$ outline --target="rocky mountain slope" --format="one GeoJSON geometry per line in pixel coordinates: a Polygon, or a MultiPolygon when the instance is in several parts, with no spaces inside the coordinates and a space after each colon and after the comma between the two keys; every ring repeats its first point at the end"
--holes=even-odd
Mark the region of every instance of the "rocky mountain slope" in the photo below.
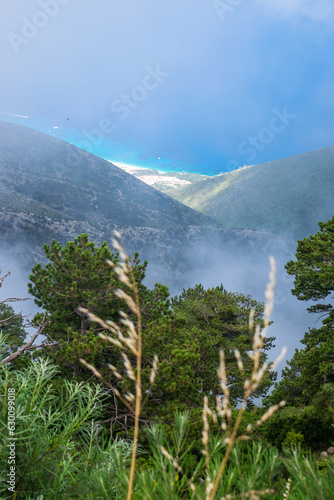
{"type": "Polygon", "coordinates": [[[54,238],[63,243],[74,238],[78,234],[85,232],[98,243],[104,240],[111,241],[113,228],[122,232],[130,249],[144,251],[145,256],[159,255],[159,261],[171,265],[178,260],[181,264],[182,258],[176,258],[180,250],[189,247],[200,248],[201,242],[210,248],[210,240],[228,246],[248,245],[257,247],[257,240],[268,240],[268,235],[223,230],[219,223],[187,207],[144,183],[110,163],[60,140],[22,126],[0,122],[0,248],[13,251],[30,266],[31,262],[43,258],[42,245],[54,238]]]}
{"type": "Polygon", "coordinates": [[[17,213],[21,210],[35,216],[48,216],[51,220],[88,221],[100,224],[126,225],[139,227],[166,228],[176,225],[185,226],[193,224],[199,226],[210,225],[219,226],[215,222],[161,193],[149,187],[112,164],[62,141],[23,126],[0,122],[0,172],[1,176],[0,195],[0,205],[2,209],[17,213]]]}
{"type": "Polygon", "coordinates": [[[137,179],[108,162],[57,139],[21,126],[0,122],[0,268],[8,257],[27,274],[34,263],[44,261],[43,244],[55,239],[63,244],[84,232],[98,244],[105,240],[111,245],[113,229],[118,229],[122,234],[129,254],[139,250],[141,258],[149,261],[149,282],[159,281],[168,285],[174,292],[182,290],[185,283],[208,282],[209,277],[216,282],[223,282],[229,274],[232,287],[241,273],[242,264],[247,275],[251,260],[259,266],[266,268],[269,253],[283,255],[282,262],[287,260],[287,245],[285,241],[266,232],[226,229],[212,219],[185,206],[137,179]],[[237,271],[232,273],[233,265],[237,271]]]}

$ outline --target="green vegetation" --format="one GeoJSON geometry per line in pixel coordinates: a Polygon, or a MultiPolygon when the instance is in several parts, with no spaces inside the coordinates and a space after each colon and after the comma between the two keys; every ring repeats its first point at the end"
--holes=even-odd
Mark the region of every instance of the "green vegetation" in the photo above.
{"type": "Polygon", "coordinates": [[[0,484],[1,498],[34,499],[48,499],[52,500],[82,498],[97,498],[107,489],[110,500],[120,488],[112,472],[122,463],[126,465],[131,454],[131,444],[123,440],[108,438],[104,429],[94,422],[100,417],[105,395],[101,386],[92,387],[72,381],[65,381],[65,388],[61,394],[55,387],[53,381],[58,369],[46,359],[41,359],[29,364],[24,370],[12,372],[6,366],[1,368],[1,415],[0,419],[1,433],[0,452],[1,474],[0,484]],[[16,480],[15,495],[8,491],[9,452],[8,444],[14,442],[9,436],[8,425],[8,399],[15,394],[16,420],[15,418],[15,446],[11,448],[15,453],[16,480]],[[91,495],[94,490],[96,496],[91,495]]]}
{"type": "MultiPolygon", "coordinates": [[[[311,307],[309,311],[327,314],[320,329],[310,329],[303,341],[305,348],[296,352],[271,395],[266,395],[275,378],[275,366],[268,362],[268,352],[274,340],[267,335],[274,298],[274,261],[267,290],[265,306],[246,296],[228,292],[221,286],[206,291],[200,284],[169,300],[167,288],[157,283],[151,291],[143,283],[147,263],[141,264],[137,255],[129,259],[119,242],[115,241],[117,253],[113,254],[105,243],[98,248],[83,234],[63,246],[55,241],[43,248],[50,263],[35,266],[30,277],[29,289],[46,312],[45,336],[53,345],[1,366],[0,427],[1,498],[44,499],[70,498],[106,499],[229,499],[246,498],[333,499],[334,459],[329,455],[321,462],[319,453],[330,448],[334,440],[333,309],[325,304],[311,307]],[[16,494],[8,490],[6,474],[10,450],[15,448],[16,494]],[[15,398],[15,447],[11,438],[10,403],[15,398]],[[256,398],[264,396],[265,407],[256,407],[256,398]]],[[[319,233],[298,243],[296,262],[289,262],[286,267],[295,277],[294,293],[303,300],[325,300],[333,289],[333,219],[321,225],[319,233]]],[[[23,340],[22,318],[11,318],[11,311],[6,304],[3,311],[5,337],[1,336],[2,359],[23,340]]]]}
{"type": "Polygon", "coordinates": [[[17,348],[23,344],[26,334],[24,327],[24,321],[21,315],[15,313],[13,308],[4,302],[0,302],[0,328],[6,335],[6,339],[2,346],[2,351],[3,357],[7,357],[14,351],[15,347],[17,348]]]}
{"type": "MultiPolygon", "coordinates": [[[[231,380],[231,400],[235,406],[243,398],[243,382],[235,365],[234,352],[237,348],[243,357],[251,349],[253,336],[248,327],[248,317],[253,308],[255,324],[261,325],[265,307],[248,296],[228,292],[221,286],[206,291],[199,285],[187,290],[170,302],[167,288],[157,283],[151,291],[142,282],[145,276],[146,263],[140,264],[137,253],[129,263],[132,267],[141,305],[142,340],[144,356],[142,363],[144,389],[151,392],[143,416],[149,423],[158,419],[166,425],[173,426],[175,412],[190,410],[195,432],[202,425],[199,410],[204,394],[213,391],[220,393],[216,373],[219,362],[219,350],[224,349],[231,380]],[[159,357],[159,386],[150,389],[149,378],[154,354],[159,357]]],[[[117,323],[120,308],[135,322],[131,309],[115,296],[115,289],[126,290],[126,283],[122,282],[114,268],[120,264],[119,252],[113,255],[105,242],[99,247],[88,241],[87,235],[80,235],[73,242],[69,242],[63,247],[55,241],[43,248],[49,262],[43,267],[39,264],[33,267],[28,288],[38,306],[43,307],[47,317],[46,335],[56,344],[43,351],[58,364],[63,377],[74,377],[78,380],[87,381],[92,376],[79,362],[80,357],[97,368],[109,383],[113,377],[107,365],[113,365],[120,373],[124,371],[119,349],[97,335],[104,329],[95,321],[89,321],[79,308],[87,309],[96,316],[117,323]]],[[[113,419],[117,429],[130,427],[127,408],[110,404],[106,418],[113,419]]],[[[265,396],[276,375],[270,374],[256,392],[253,397],[265,396]]],[[[267,361],[267,352],[272,345],[273,338],[266,338],[261,362],[267,361]]],[[[251,370],[251,360],[246,357],[244,368],[247,375],[251,370]]],[[[124,388],[124,380],[116,379],[113,383],[116,389],[124,388]]],[[[134,362],[133,353],[129,353],[130,363],[134,362]]],[[[33,321],[37,322],[42,318],[39,314],[33,321]]]]}
{"type": "Polygon", "coordinates": [[[334,147],[331,146],[296,156],[262,164],[243,168],[232,172],[221,174],[187,186],[173,188],[167,193],[179,201],[196,210],[215,219],[225,227],[264,230],[277,234],[290,236],[297,239],[308,236],[316,231],[318,221],[325,220],[332,216],[333,204],[334,169],[334,147]]]}
{"type": "MultiPolygon", "coordinates": [[[[295,276],[295,288],[291,291],[300,300],[307,301],[311,299],[315,301],[326,298],[334,289],[334,217],[326,223],[319,223],[320,231],[315,235],[298,242],[296,256],[297,262],[291,261],[287,263],[286,268],[288,273],[295,276]]],[[[332,321],[334,317],[332,304],[322,304],[309,307],[308,312],[319,313],[329,313],[329,321],[332,321]]]]}
{"type": "MultiPolygon", "coordinates": [[[[306,445],[313,450],[320,446],[334,440],[334,320],[333,307],[331,303],[322,304],[318,303],[309,307],[308,312],[321,314],[322,324],[319,328],[310,328],[301,342],[305,347],[296,351],[292,359],[287,362],[288,367],[283,370],[281,380],[267,399],[267,404],[273,404],[283,399],[287,402],[287,407],[268,423],[267,435],[271,437],[272,442],[278,444],[291,427],[303,435],[306,445]]],[[[295,276],[294,286],[292,293],[304,301],[312,300],[317,301],[327,298],[334,289],[334,217],[326,223],[319,223],[320,231],[314,235],[298,242],[296,260],[288,262],[286,266],[288,273],[295,276]]]]}
{"type": "MultiPolygon", "coordinates": [[[[115,266],[119,261],[118,254],[113,255],[105,242],[99,247],[88,241],[88,236],[84,234],[63,246],[53,240],[50,246],[44,245],[44,252],[49,261],[43,268],[39,263],[33,267],[28,290],[35,298],[35,302],[46,311],[48,324],[46,330],[47,335],[59,344],[47,354],[56,361],[63,371],[63,375],[84,378],[78,358],[82,357],[99,368],[106,369],[108,363],[113,363],[115,355],[96,334],[101,330],[100,326],[87,320],[84,314],[78,308],[87,308],[93,313],[104,317],[112,321],[117,321],[119,316],[118,312],[124,304],[113,294],[117,287],[124,288],[106,261],[110,260],[115,266]]],[[[146,263],[141,264],[136,253],[132,262],[143,305],[143,316],[144,324],[148,323],[152,325],[168,311],[168,292],[166,287],[157,284],[153,290],[149,290],[141,283],[145,276],[146,263]]]]}

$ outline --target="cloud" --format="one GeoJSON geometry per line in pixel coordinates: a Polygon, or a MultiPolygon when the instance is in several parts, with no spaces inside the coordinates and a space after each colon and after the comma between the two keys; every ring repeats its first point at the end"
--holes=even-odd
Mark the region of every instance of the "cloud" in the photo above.
{"type": "Polygon", "coordinates": [[[332,0],[257,0],[257,3],[264,6],[267,12],[272,12],[277,13],[286,18],[302,18],[317,22],[326,22],[334,20],[334,5],[332,0]]]}
{"type": "Polygon", "coordinates": [[[334,0],[223,0],[218,2],[224,15],[219,17],[212,1],[200,2],[172,0],[157,2],[153,0],[120,2],[115,0],[81,1],[79,9],[77,2],[61,0],[16,0],[7,4],[0,19],[0,52],[6,72],[0,82],[0,93],[6,105],[0,111],[31,117],[27,119],[0,115],[2,119],[12,121],[56,135],[71,142],[86,140],[84,132],[98,129],[102,119],[110,120],[115,127],[104,133],[104,143],[94,145],[94,153],[120,162],[136,164],[139,155],[144,155],[153,167],[158,156],[173,169],[217,173],[247,163],[247,156],[239,152],[239,146],[267,126],[274,108],[286,109],[298,118],[262,150],[257,151],[256,164],[294,155],[333,144],[334,128],[330,105],[334,71],[331,63],[334,31],[330,32],[323,20],[333,19],[334,0]],[[146,95],[142,85],[147,79],[147,67],[155,69],[158,65],[168,76],[146,95]],[[56,5],[57,15],[43,14],[41,5],[56,5]],[[125,109],[123,99],[131,101],[125,109]],[[230,6],[225,12],[223,5],[230,6]]]}

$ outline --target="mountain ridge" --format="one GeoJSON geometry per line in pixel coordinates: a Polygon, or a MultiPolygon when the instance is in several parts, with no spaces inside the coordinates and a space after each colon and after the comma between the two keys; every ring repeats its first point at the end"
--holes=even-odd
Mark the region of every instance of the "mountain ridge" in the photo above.
{"type": "Polygon", "coordinates": [[[334,212],[334,145],[293,156],[257,165],[246,166],[233,171],[206,178],[190,185],[164,189],[166,193],[190,207],[210,216],[225,227],[242,229],[265,230],[275,234],[286,235],[294,239],[306,237],[318,231],[318,222],[324,222],[330,219],[334,212]]]}
{"type": "Polygon", "coordinates": [[[210,259],[210,252],[214,246],[235,252],[238,247],[250,249],[265,248],[272,235],[264,233],[226,230],[216,221],[193,210],[151,187],[110,163],[60,140],[21,126],[0,122],[0,233],[1,251],[8,250],[28,267],[44,259],[43,244],[48,243],[54,238],[63,244],[84,232],[98,244],[105,240],[111,244],[113,230],[117,229],[122,233],[129,252],[143,251],[142,257],[154,260],[156,256],[170,273],[184,272],[187,267],[185,254],[198,254],[204,256],[199,265],[210,259]]]}
{"type": "Polygon", "coordinates": [[[89,218],[99,222],[112,220],[113,224],[132,225],[148,227],[169,227],[172,223],[219,226],[216,222],[153,189],[109,162],[53,137],[18,125],[0,122],[0,171],[2,180],[0,188],[0,206],[15,212],[23,205],[34,213],[43,213],[46,209],[54,218],[85,220],[89,218]],[[15,161],[13,156],[15,150],[15,161]]]}

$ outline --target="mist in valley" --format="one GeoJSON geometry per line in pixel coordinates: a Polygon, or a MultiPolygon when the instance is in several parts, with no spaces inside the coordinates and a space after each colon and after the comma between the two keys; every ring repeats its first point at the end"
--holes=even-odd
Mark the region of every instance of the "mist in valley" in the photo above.
{"type": "MultiPolygon", "coordinates": [[[[152,240],[151,250],[146,247],[139,255],[142,261],[147,260],[148,264],[146,276],[144,283],[150,288],[157,282],[168,286],[171,297],[180,294],[184,290],[201,283],[205,289],[223,285],[227,291],[241,293],[263,302],[270,269],[269,256],[274,256],[277,265],[274,311],[272,317],[273,323],[269,329],[268,335],[276,337],[275,348],[270,351],[269,359],[274,360],[284,347],[288,347],[286,357],[277,370],[280,372],[286,361],[292,357],[295,348],[303,348],[300,342],[308,328],[315,326],[316,316],[307,313],[306,308],[310,304],[298,300],[291,293],[293,278],[286,273],[284,266],[289,259],[294,259],[295,243],[280,238],[270,237],[263,248],[238,247],[232,250],[225,249],[223,244],[216,239],[198,241],[179,247],[175,244],[164,256],[164,261],[173,264],[168,266],[159,259],[152,240]]],[[[11,253],[0,251],[0,265],[3,274],[10,271],[11,275],[6,278],[0,290],[0,300],[10,297],[29,298],[30,300],[10,304],[17,313],[21,312],[31,320],[39,309],[27,292],[30,270],[15,258],[15,252],[22,253],[23,249],[16,246],[11,253]]],[[[28,329],[29,335],[34,331],[28,329]]],[[[127,252],[132,255],[132,250],[127,252]]]]}
{"type": "Polygon", "coordinates": [[[280,372],[286,361],[292,357],[296,348],[304,348],[300,341],[309,327],[320,326],[317,315],[308,313],[306,308],[310,306],[309,302],[299,301],[291,292],[293,285],[293,277],[288,275],[284,267],[289,260],[294,260],[297,242],[272,236],[263,248],[249,248],[245,244],[232,250],[225,249],[222,243],[215,240],[197,242],[170,252],[170,257],[173,262],[173,268],[167,268],[160,263],[152,251],[145,252],[139,255],[148,260],[147,274],[145,282],[150,288],[157,282],[167,285],[171,296],[180,295],[183,290],[201,283],[205,289],[213,288],[222,284],[227,291],[250,295],[259,302],[265,302],[265,291],[269,278],[270,266],[269,257],[273,256],[276,263],[276,279],[274,309],[272,317],[273,324],[269,328],[268,335],[276,337],[275,346],[270,352],[269,359],[273,360],[279,355],[283,347],[287,348],[285,360],[280,364],[278,371],[280,372]],[[178,267],[176,254],[177,250],[182,257],[182,265],[178,267]]]}

